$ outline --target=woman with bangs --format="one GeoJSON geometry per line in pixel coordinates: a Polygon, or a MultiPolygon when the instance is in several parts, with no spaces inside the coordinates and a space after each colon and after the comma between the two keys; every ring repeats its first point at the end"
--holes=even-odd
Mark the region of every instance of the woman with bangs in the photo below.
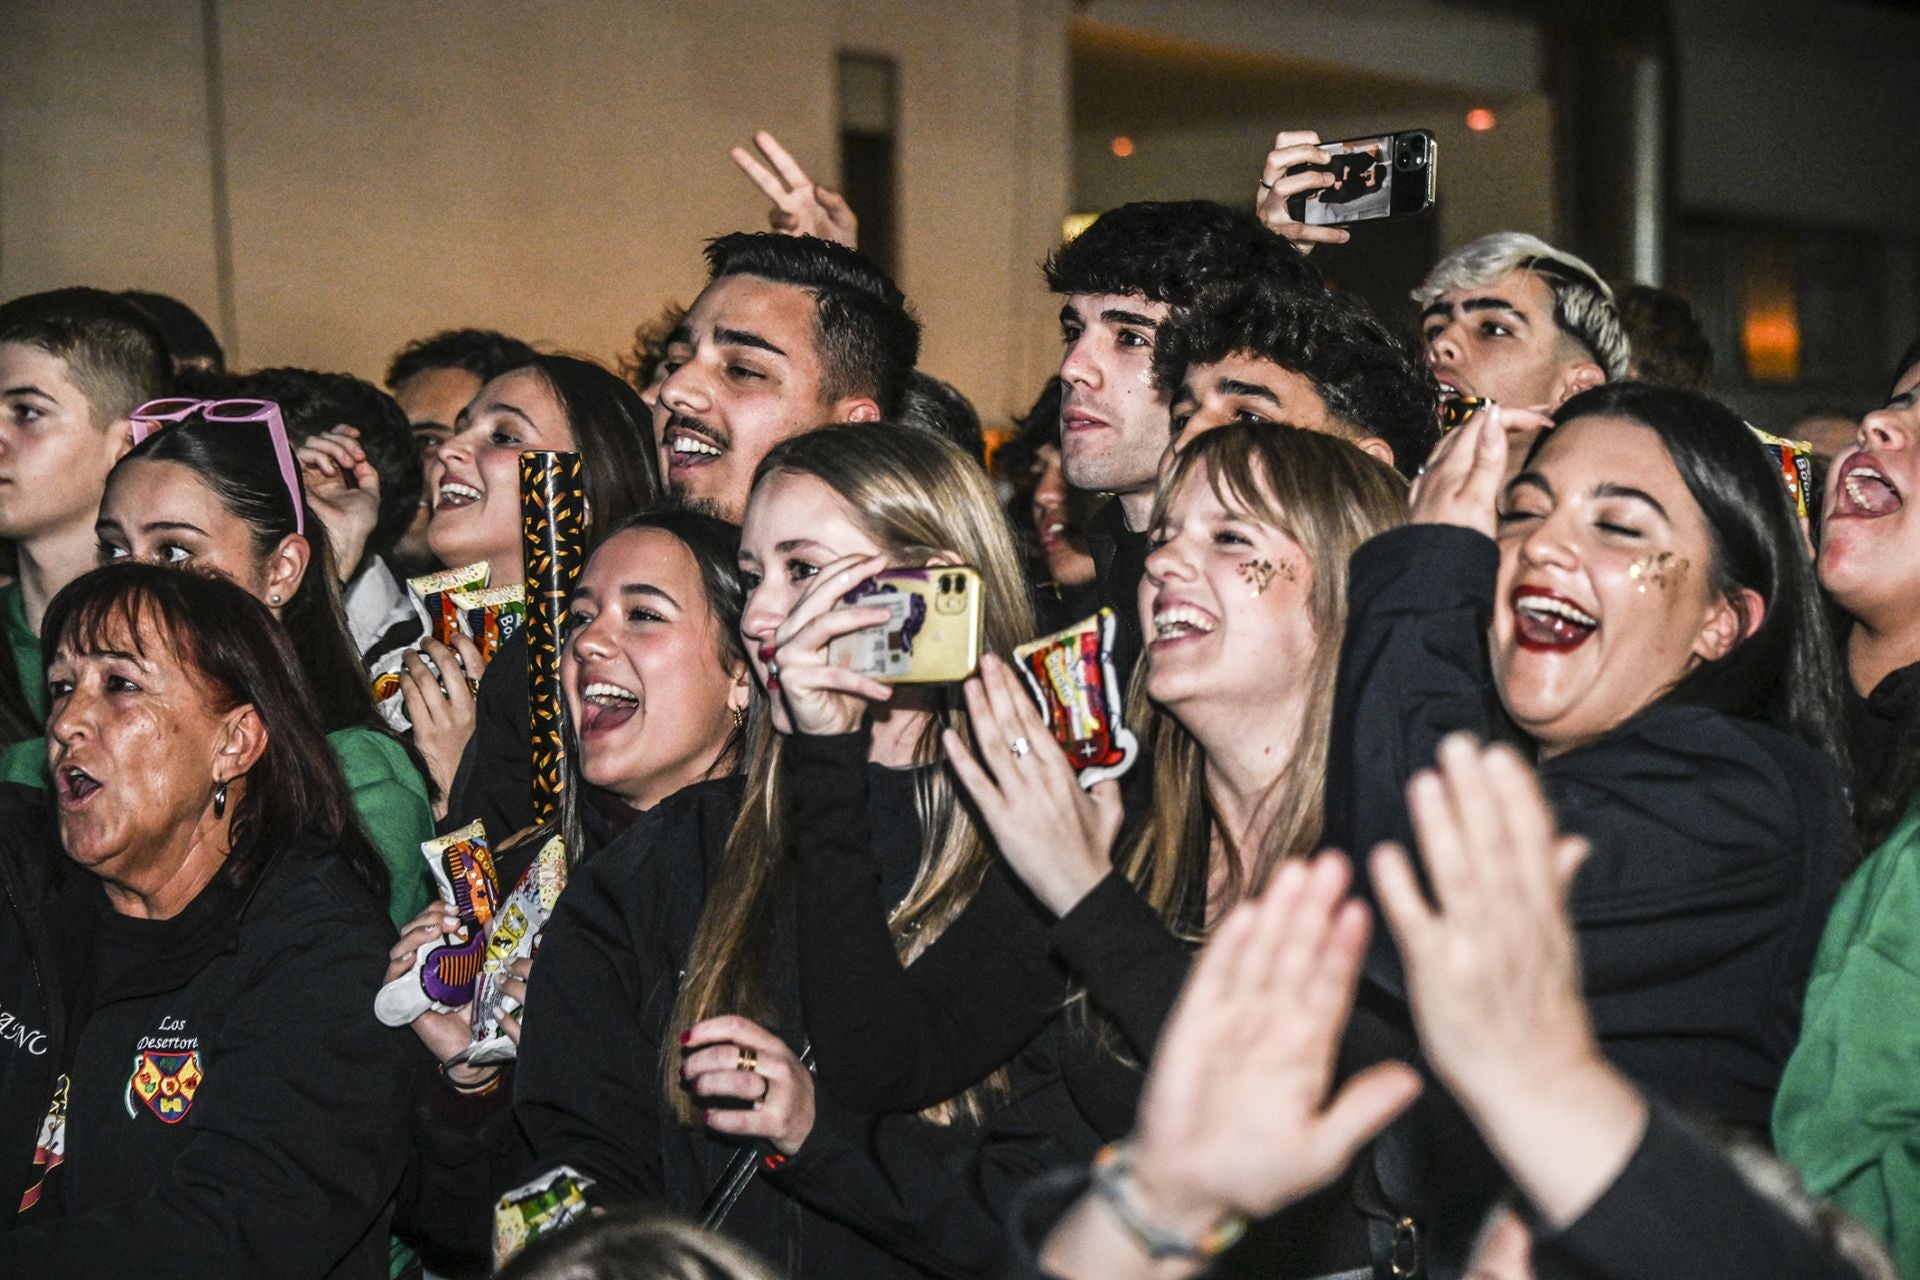
{"type": "MultiPolygon", "coordinates": [[[[823,625],[826,608],[878,568],[964,562],[983,572],[985,644],[1006,649],[1031,633],[1031,613],[1013,542],[983,471],[954,446],[889,424],[827,427],[783,442],[759,467],[743,526],[740,563],[748,592],[740,633],[766,695],[749,716],[745,775],[698,784],[663,802],[585,867],[562,899],[535,965],[514,1099],[542,1172],[564,1163],[593,1182],[588,1199],[606,1205],[643,1201],[697,1214],[731,1172],[754,1171],[725,1211],[724,1230],[801,1276],[896,1275],[987,1270],[1001,1250],[998,1224],[958,1178],[979,1153],[972,1119],[994,1113],[995,1092],[953,1090],[928,1117],[855,1118],[825,1105],[803,1060],[808,1043],[794,944],[796,892],[805,878],[790,849],[816,835],[837,834],[858,845],[866,894],[893,917],[887,945],[913,953],[939,935],[983,878],[992,855],[936,761],[942,728],[967,729],[957,689],[929,687],[874,691],[881,708],[822,763],[808,760],[778,654],[791,628],[823,625]]],[[[872,625],[872,609],[837,614],[832,625],[872,625]]]]}
{"type": "MultiPolygon", "coordinates": [[[[1357,853],[1385,840],[1414,848],[1405,787],[1451,732],[1510,739],[1533,757],[1561,828],[1592,845],[1570,894],[1596,1032],[1607,1055],[1657,1100],[1738,1130],[1765,1131],[1825,914],[1853,853],[1838,727],[1837,672],[1800,526],[1776,467],[1738,415],[1697,393],[1620,382],[1569,399],[1504,487],[1506,435],[1490,424],[1471,424],[1443,441],[1413,495],[1411,527],[1379,538],[1356,554],[1336,705],[1328,787],[1328,843],[1357,853]]],[[[1441,1257],[1464,1249],[1499,1188],[1499,1175],[1442,1090],[1433,1089],[1375,1147],[1387,1200],[1418,1222],[1441,1257]]],[[[1366,974],[1395,999],[1406,990],[1396,953],[1376,937],[1366,974]]]]}
{"type": "MultiPolygon", "coordinates": [[[[975,1085],[1016,1058],[1011,1077],[1021,1098],[1042,1093],[1046,1076],[1058,1075],[1072,1108],[1035,1117],[1080,1158],[1131,1129],[1145,1063],[1189,967],[1194,946],[1231,906],[1263,887],[1280,861],[1318,848],[1327,726],[1345,607],[1345,565],[1354,548],[1404,519],[1405,485],[1390,468],[1331,435],[1244,422],[1205,432],[1179,454],[1161,487],[1139,606],[1148,643],[1130,709],[1152,761],[1151,806],[1124,836],[1118,782],[1083,791],[1014,672],[994,657],[965,689],[974,742],[948,735],[948,761],[986,822],[1000,857],[954,924],[917,958],[890,943],[856,834],[835,829],[830,808],[796,814],[801,980],[823,1088],[840,1104],[871,1112],[911,1110],[975,1085]]],[[[860,700],[883,693],[818,663],[828,629],[812,624],[785,630],[775,658],[799,735],[788,745],[798,796],[826,791],[821,770],[858,740],[860,700]]],[[[1366,1243],[1342,1185],[1259,1227],[1244,1249],[1280,1274],[1310,1276],[1365,1264],[1366,1243]]],[[[1349,1065],[1386,1054],[1352,1037],[1349,1065]]]]}

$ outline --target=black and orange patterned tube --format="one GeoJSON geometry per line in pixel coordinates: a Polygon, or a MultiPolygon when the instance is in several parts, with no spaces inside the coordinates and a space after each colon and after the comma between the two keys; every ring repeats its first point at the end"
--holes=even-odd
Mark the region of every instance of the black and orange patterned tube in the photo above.
{"type": "Polygon", "coordinates": [[[519,455],[526,587],[526,628],[528,649],[534,821],[547,822],[557,810],[567,771],[561,723],[565,712],[559,669],[561,644],[568,597],[587,557],[587,531],[583,470],[579,453],[536,451],[519,455]]]}

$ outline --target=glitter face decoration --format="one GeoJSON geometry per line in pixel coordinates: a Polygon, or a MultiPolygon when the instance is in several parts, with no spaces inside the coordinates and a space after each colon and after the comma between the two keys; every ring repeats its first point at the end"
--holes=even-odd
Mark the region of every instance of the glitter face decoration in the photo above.
{"type": "Polygon", "coordinates": [[[1265,559],[1256,559],[1243,562],[1239,567],[1241,576],[1248,583],[1252,596],[1257,598],[1267,590],[1276,575],[1276,568],[1273,563],[1265,559]]]}
{"type": "Polygon", "coordinates": [[[1681,577],[1691,565],[1688,559],[1673,552],[1668,551],[1643,556],[1635,560],[1630,567],[1629,574],[1638,584],[1637,590],[1644,593],[1650,584],[1663,590],[1681,577]]]}

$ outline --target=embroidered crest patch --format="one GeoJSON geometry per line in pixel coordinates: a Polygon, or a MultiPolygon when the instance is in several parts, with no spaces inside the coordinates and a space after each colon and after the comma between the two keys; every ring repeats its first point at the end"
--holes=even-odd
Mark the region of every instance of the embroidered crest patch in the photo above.
{"type": "Polygon", "coordinates": [[[128,1085],[128,1112],[134,1115],[133,1102],[136,1097],[159,1119],[168,1124],[178,1123],[190,1111],[197,1089],[203,1078],[198,1050],[186,1053],[141,1052],[128,1085]]]}

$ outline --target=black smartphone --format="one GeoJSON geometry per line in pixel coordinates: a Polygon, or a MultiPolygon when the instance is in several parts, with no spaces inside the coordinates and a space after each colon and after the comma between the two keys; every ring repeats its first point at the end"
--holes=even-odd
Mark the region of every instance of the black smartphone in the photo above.
{"type": "Polygon", "coordinates": [[[1329,162],[1302,165],[1290,172],[1309,170],[1334,173],[1336,181],[1333,185],[1292,198],[1289,204],[1294,220],[1312,225],[1336,225],[1420,213],[1434,206],[1437,172],[1437,143],[1429,131],[1418,129],[1319,145],[1329,154],[1329,162]]]}

